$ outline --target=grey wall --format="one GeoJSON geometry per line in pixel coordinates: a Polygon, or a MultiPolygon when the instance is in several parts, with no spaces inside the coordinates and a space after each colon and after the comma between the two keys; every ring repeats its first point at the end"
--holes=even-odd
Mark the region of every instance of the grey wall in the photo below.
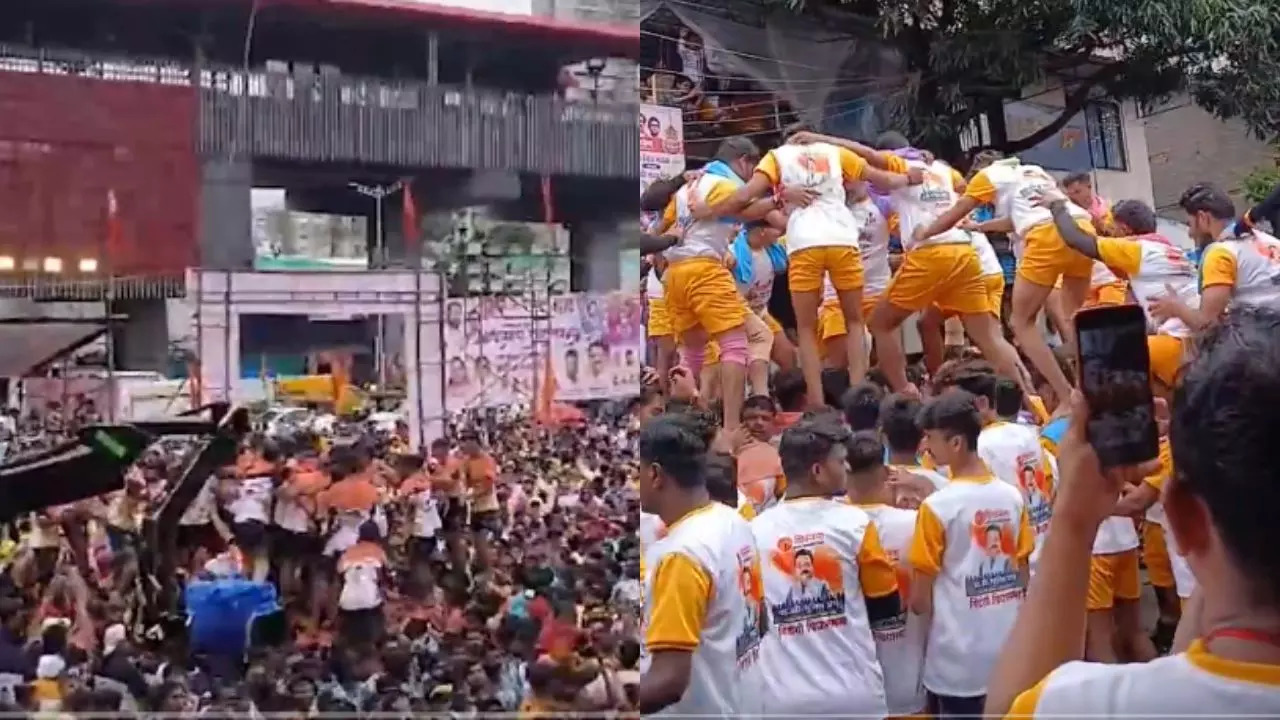
{"type": "Polygon", "coordinates": [[[251,194],[252,186],[252,163],[247,160],[206,159],[202,160],[202,178],[200,220],[200,258],[202,267],[214,269],[252,269],[253,263],[251,194]]]}

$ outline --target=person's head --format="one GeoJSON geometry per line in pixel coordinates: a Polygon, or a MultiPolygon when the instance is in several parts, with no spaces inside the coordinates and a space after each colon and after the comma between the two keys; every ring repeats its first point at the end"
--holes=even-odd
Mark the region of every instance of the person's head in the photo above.
{"type": "Polygon", "coordinates": [[[603,342],[598,340],[590,343],[588,347],[589,370],[591,374],[597,376],[603,374],[608,358],[608,348],[603,342]]]}
{"type": "Polygon", "coordinates": [[[1091,208],[1093,201],[1093,195],[1092,178],[1088,172],[1073,172],[1062,179],[1061,185],[1064,192],[1071,201],[1078,206],[1087,210],[1091,208]]]}
{"type": "Polygon", "coordinates": [[[360,542],[373,543],[379,543],[382,538],[379,526],[374,521],[366,521],[359,526],[358,533],[358,538],[360,542]]]}
{"type": "Polygon", "coordinates": [[[849,388],[840,398],[840,404],[845,419],[851,429],[856,432],[875,429],[879,420],[880,406],[884,397],[884,391],[880,386],[868,381],[863,381],[849,388]]]}
{"type": "Polygon", "coordinates": [[[665,400],[659,388],[654,386],[646,386],[641,388],[641,392],[633,401],[631,405],[631,412],[639,423],[643,423],[665,410],[665,400]]]}
{"type": "Polygon", "coordinates": [[[781,236],[781,231],[764,222],[754,222],[747,225],[747,240],[748,246],[755,250],[762,250],[771,246],[777,242],[781,236]]]}
{"type": "Polygon", "coordinates": [[[884,151],[892,151],[905,149],[910,147],[910,143],[906,136],[900,132],[892,130],[888,130],[881,133],[876,137],[875,144],[876,149],[884,151]]]}
{"type": "Polygon", "coordinates": [[[1112,217],[1115,228],[1119,236],[1135,236],[1153,233],[1157,231],[1157,218],[1154,210],[1142,200],[1125,199],[1115,203],[1111,209],[1112,217]]]}
{"type": "Polygon", "coordinates": [[[652,419],[639,430],[638,447],[640,461],[639,474],[639,494],[641,506],[644,511],[665,517],[664,512],[669,508],[683,508],[692,497],[705,492],[704,474],[708,444],[703,432],[695,421],[685,415],[666,412],[652,419]]]}
{"type": "Polygon", "coordinates": [[[466,361],[460,357],[456,356],[449,359],[449,375],[450,379],[461,382],[465,381],[468,377],[468,369],[466,361]]]}
{"type": "Polygon", "coordinates": [[[902,455],[916,455],[920,448],[923,432],[920,428],[918,421],[922,405],[918,399],[902,394],[894,394],[885,398],[881,405],[880,416],[880,431],[891,453],[902,455]]]}
{"type": "Polygon", "coordinates": [[[475,456],[481,453],[480,437],[477,431],[470,429],[466,429],[459,433],[459,449],[462,454],[469,456],[475,456]]]}
{"type": "Polygon", "coordinates": [[[565,351],[564,360],[565,375],[570,379],[576,379],[579,374],[579,354],[576,349],[572,348],[565,351]]]}
{"type": "Polygon", "coordinates": [[[788,494],[797,496],[810,495],[833,495],[843,491],[846,483],[845,444],[850,432],[832,415],[816,415],[804,418],[783,432],[778,449],[782,467],[788,481],[788,494]]]}
{"type": "Polygon", "coordinates": [[[998,375],[995,382],[994,391],[994,404],[995,414],[1001,419],[1011,421],[1016,419],[1021,409],[1023,401],[1023,393],[1019,385],[1011,379],[998,375]]]}
{"type": "Polygon", "coordinates": [[[446,324],[452,328],[456,328],[460,327],[463,320],[463,307],[461,301],[450,302],[446,306],[446,324]]]}
{"type": "Polygon", "coordinates": [[[838,407],[845,393],[850,388],[850,381],[847,369],[841,368],[823,368],[821,375],[821,380],[824,404],[829,407],[838,407]]]}
{"type": "Polygon", "coordinates": [[[704,477],[708,495],[715,501],[736,508],[738,504],[737,473],[737,466],[735,458],[731,455],[717,452],[710,452],[706,460],[704,477]]]}
{"type": "Polygon", "coordinates": [[[764,441],[770,440],[774,434],[777,408],[772,399],[764,395],[754,395],[747,398],[743,403],[741,415],[741,422],[751,436],[757,440],[764,441]]]}
{"type": "Polygon", "coordinates": [[[1003,153],[997,150],[989,149],[983,149],[974,154],[969,164],[969,169],[968,176],[969,178],[985,169],[995,162],[1004,158],[1003,153]]]}
{"type": "Polygon", "coordinates": [[[849,472],[847,486],[849,498],[856,502],[889,502],[893,499],[887,494],[888,471],[884,461],[884,446],[875,432],[871,431],[854,432],[846,444],[847,448],[846,458],[849,472]]]}
{"type": "Polygon", "coordinates": [[[641,195],[640,202],[640,209],[644,212],[659,212],[663,211],[674,195],[684,184],[684,177],[678,175],[670,178],[663,178],[656,180],[649,185],[641,195]]]}
{"type": "Polygon", "coordinates": [[[447,461],[450,453],[450,445],[449,441],[443,438],[437,438],[430,443],[430,454],[433,459],[440,463],[447,461]]]}
{"type": "Polygon", "coordinates": [[[950,379],[949,386],[963,390],[972,395],[974,403],[984,424],[998,420],[996,409],[996,391],[999,377],[988,363],[981,361],[970,361],[961,365],[950,379]]]}
{"type": "Polygon", "coordinates": [[[813,579],[814,573],[814,560],[812,551],[805,549],[799,549],[794,552],[794,565],[796,576],[800,579],[806,581],[813,579]]]}
{"type": "Polygon", "coordinates": [[[1188,215],[1188,232],[1199,247],[1203,247],[1219,238],[1236,217],[1236,209],[1228,194],[1217,186],[1206,183],[1198,183],[1185,190],[1179,201],[1180,206],[1188,215]]]}
{"type": "Polygon", "coordinates": [[[1210,602],[1218,609],[1225,600],[1270,613],[1273,621],[1280,609],[1280,556],[1274,549],[1280,542],[1280,527],[1272,519],[1280,507],[1280,468],[1274,463],[1272,429],[1280,423],[1280,312],[1267,308],[1250,306],[1234,308],[1200,337],[1196,356],[1187,364],[1174,395],[1170,431],[1174,473],[1164,488],[1163,502],[1172,534],[1210,602]]]}
{"type": "Polygon", "coordinates": [[[761,156],[760,150],[753,141],[746,137],[738,136],[723,140],[717,150],[714,159],[728,165],[741,179],[746,180],[750,179],[761,156]]]}
{"type": "Polygon", "coordinates": [[[919,423],[925,435],[926,448],[939,464],[955,468],[963,466],[976,453],[978,438],[983,424],[976,405],[974,395],[959,388],[952,388],[930,400],[922,409],[919,418],[919,423]]]}
{"type": "Polygon", "coordinates": [[[802,371],[798,368],[791,368],[777,373],[773,379],[773,395],[778,402],[780,410],[784,412],[800,412],[805,409],[806,399],[806,382],[802,371]]]}
{"type": "Polygon", "coordinates": [[[983,550],[988,557],[995,558],[1003,555],[1002,538],[1002,527],[998,524],[991,524],[986,526],[983,533],[984,537],[983,550]]]}
{"type": "Polygon", "coordinates": [[[646,128],[652,137],[659,137],[661,130],[661,122],[659,118],[655,116],[649,116],[646,123],[646,128]]]}

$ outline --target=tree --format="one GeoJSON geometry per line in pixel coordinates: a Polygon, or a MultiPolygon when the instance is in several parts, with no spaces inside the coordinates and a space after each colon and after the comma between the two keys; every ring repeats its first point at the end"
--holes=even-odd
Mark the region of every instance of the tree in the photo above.
{"type": "Polygon", "coordinates": [[[1016,141],[996,136],[991,147],[1010,153],[1026,150],[1056,134],[1094,97],[1152,101],[1180,91],[1188,92],[1199,104],[1222,117],[1241,117],[1258,135],[1272,139],[1280,130],[1280,3],[1254,3],[1247,0],[763,0],[817,18],[829,28],[849,27],[850,34],[862,35],[871,21],[881,37],[902,54],[908,76],[896,104],[902,126],[917,140],[949,158],[960,156],[959,133],[985,112],[1003,126],[1002,104],[1050,75],[1067,78],[1063,113],[1038,131],[1016,141]]]}
{"type": "Polygon", "coordinates": [[[1258,203],[1268,196],[1276,186],[1280,184],[1280,150],[1276,150],[1277,154],[1272,158],[1272,164],[1257,167],[1244,178],[1242,183],[1246,198],[1251,203],[1258,203]]]}

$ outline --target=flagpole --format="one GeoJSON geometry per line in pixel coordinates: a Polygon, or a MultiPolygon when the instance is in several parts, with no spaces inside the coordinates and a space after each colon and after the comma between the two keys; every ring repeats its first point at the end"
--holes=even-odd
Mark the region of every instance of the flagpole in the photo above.
{"type": "Polygon", "coordinates": [[[116,418],[117,400],[115,365],[113,306],[115,295],[113,253],[118,246],[116,235],[119,231],[119,214],[118,199],[113,189],[108,191],[108,226],[104,241],[103,266],[106,272],[105,287],[103,294],[103,304],[105,327],[105,357],[107,377],[107,398],[106,417],[109,422],[114,422],[116,418]]]}

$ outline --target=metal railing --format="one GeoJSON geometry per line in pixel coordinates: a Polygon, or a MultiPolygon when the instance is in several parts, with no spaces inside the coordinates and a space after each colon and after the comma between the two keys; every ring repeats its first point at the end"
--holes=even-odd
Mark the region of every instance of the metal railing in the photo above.
{"type": "Polygon", "coordinates": [[[635,105],[570,102],[552,95],[534,95],[322,73],[254,71],[222,67],[195,67],[169,60],[99,57],[77,52],[0,45],[0,72],[23,72],[125,82],[145,82],[197,88],[200,98],[199,150],[206,154],[235,154],[316,162],[376,163],[407,167],[468,167],[601,177],[632,178],[638,176],[638,141],[635,125],[638,109],[635,105]]]}

